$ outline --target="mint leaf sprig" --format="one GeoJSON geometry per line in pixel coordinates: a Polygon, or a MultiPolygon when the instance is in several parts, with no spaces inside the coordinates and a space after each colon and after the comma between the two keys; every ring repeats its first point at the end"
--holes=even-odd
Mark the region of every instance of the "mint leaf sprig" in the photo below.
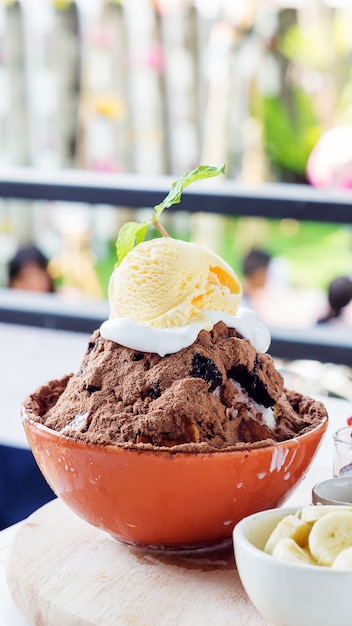
{"type": "Polygon", "coordinates": [[[159,204],[154,206],[154,210],[149,220],[142,220],[140,223],[136,222],[127,222],[121,228],[116,243],[117,260],[116,267],[120,264],[123,259],[133,248],[144,240],[150,226],[154,226],[163,236],[168,236],[168,233],[160,223],[159,219],[163,210],[175,204],[180,203],[183,190],[192,183],[199,180],[225,174],[225,164],[219,168],[211,166],[201,165],[195,169],[188,171],[178,179],[172,183],[170,191],[163,201],[159,204]]]}

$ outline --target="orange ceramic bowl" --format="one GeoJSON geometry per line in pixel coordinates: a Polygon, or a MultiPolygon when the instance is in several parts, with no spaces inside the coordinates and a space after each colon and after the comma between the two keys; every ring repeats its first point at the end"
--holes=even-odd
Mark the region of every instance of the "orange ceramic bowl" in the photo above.
{"type": "Polygon", "coordinates": [[[276,445],[253,449],[204,453],[191,453],[129,449],[115,446],[92,445],[60,434],[31,419],[23,408],[23,423],[31,449],[44,476],[55,493],[80,517],[124,543],[149,549],[172,550],[204,549],[231,541],[233,528],[238,521],[253,513],[281,505],[304,477],[318,448],[327,427],[327,417],[311,431],[296,438],[276,445]]]}

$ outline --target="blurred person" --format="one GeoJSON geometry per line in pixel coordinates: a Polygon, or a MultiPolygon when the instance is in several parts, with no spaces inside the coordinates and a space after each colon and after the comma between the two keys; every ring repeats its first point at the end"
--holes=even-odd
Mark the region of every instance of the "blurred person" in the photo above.
{"type": "Polygon", "coordinates": [[[15,289],[40,292],[55,292],[53,280],[48,270],[48,260],[42,252],[34,245],[30,244],[19,248],[9,263],[8,270],[8,288],[15,289]]]}
{"type": "Polygon", "coordinates": [[[292,285],[290,262],[282,256],[272,256],[263,249],[253,247],[243,259],[242,264],[242,278],[243,292],[242,305],[255,311],[259,318],[266,324],[281,327],[308,327],[315,324],[321,308],[322,295],[320,291],[292,285]]]}
{"type": "Polygon", "coordinates": [[[317,322],[318,324],[331,323],[343,325],[347,324],[350,325],[345,319],[344,315],[346,308],[352,301],[352,279],[347,276],[339,276],[331,281],[328,287],[327,300],[328,298],[328,309],[325,315],[319,318],[317,322]]]}
{"type": "Polygon", "coordinates": [[[257,306],[257,298],[261,295],[267,284],[269,273],[269,267],[271,260],[271,255],[265,251],[259,248],[252,248],[245,256],[242,262],[243,284],[243,288],[242,305],[252,308],[257,306]]]}
{"type": "Polygon", "coordinates": [[[63,233],[62,242],[62,249],[60,253],[52,258],[49,264],[49,269],[51,274],[60,285],[60,295],[71,298],[81,299],[84,298],[100,300],[103,299],[104,295],[96,267],[96,260],[90,246],[90,232],[87,230],[75,232],[67,232],[63,233]]]}

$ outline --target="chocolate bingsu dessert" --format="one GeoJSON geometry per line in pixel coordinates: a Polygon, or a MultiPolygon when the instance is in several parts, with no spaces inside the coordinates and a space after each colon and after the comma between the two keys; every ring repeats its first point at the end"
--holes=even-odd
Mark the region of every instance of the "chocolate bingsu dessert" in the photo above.
{"type": "Polygon", "coordinates": [[[109,289],[110,317],[89,339],[87,350],[78,372],[47,384],[26,399],[23,405],[29,417],[66,436],[94,444],[159,449],[165,447],[188,452],[225,450],[266,445],[296,437],[320,423],[326,413],[325,407],[319,402],[284,388],[284,382],[267,350],[270,344],[270,334],[249,309],[240,308],[241,286],[232,268],[215,254],[193,243],[188,243],[168,237],[159,222],[160,212],[167,206],[178,201],[183,188],[195,179],[215,175],[223,170],[201,166],[175,183],[164,203],[156,207],[151,220],[164,236],[143,242],[149,223],[128,223],[121,230],[117,243],[118,263],[111,277],[109,289]]]}

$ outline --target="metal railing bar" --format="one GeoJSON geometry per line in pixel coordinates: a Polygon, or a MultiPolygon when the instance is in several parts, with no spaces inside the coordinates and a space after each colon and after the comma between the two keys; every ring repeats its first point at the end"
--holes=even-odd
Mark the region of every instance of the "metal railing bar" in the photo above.
{"type": "MultiPolygon", "coordinates": [[[[184,191],[181,203],[173,206],[171,210],[182,210],[192,212],[216,213],[230,216],[261,217],[272,219],[290,218],[305,221],[352,224],[352,195],[349,191],[319,190],[308,185],[276,183],[249,187],[228,179],[221,180],[214,179],[195,183],[184,191]]],[[[87,203],[91,205],[109,205],[135,208],[152,207],[160,202],[168,192],[175,177],[165,176],[155,176],[147,177],[135,174],[121,174],[101,173],[77,170],[62,170],[48,171],[21,167],[0,170],[0,197],[4,199],[21,199],[87,203]]]]}
{"type": "Polygon", "coordinates": [[[92,333],[109,315],[109,304],[107,300],[97,301],[75,301],[52,294],[30,293],[18,290],[5,289],[0,289],[0,322],[11,324],[15,324],[71,331],[92,333]]]}
{"type": "MultiPolygon", "coordinates": [[[[77,332],[91,334],[109,316],[109,306],[107,301],[97,302],[74,302],[49,294],[28,294],[24,292],[5,290],[0,290],[0,322],[51,329],[77,332]]],[[[329,363],[345,365],[352,367],[352,336],[328,325],[302,329],[269,327],[271,335],[271,344],[268,351],[272,356],[288,360],[306,359],[329,363]]]]}

